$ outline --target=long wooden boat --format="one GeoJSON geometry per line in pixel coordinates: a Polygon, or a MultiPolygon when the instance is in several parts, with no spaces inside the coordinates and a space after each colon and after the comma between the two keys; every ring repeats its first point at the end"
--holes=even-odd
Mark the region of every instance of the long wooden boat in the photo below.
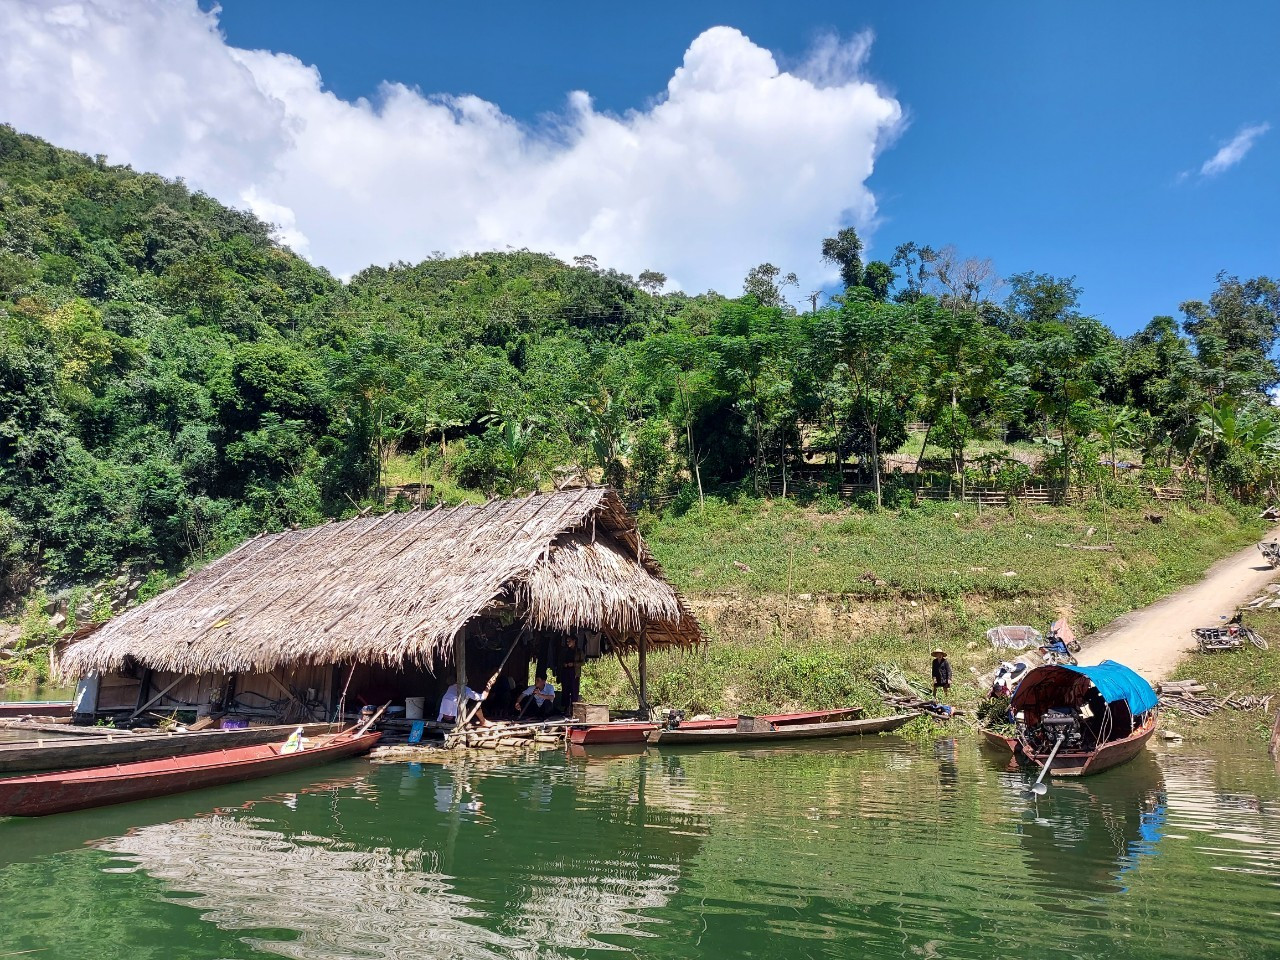
{"type": "Polygon", "coordinates": [[[167,795],[295,771],[369,751],[382,736],[375,732],[356,736],[342,733],[292,753],[283,752],[284,742],[223,749],[182,757],[173,757],[112,766],[42,774],[0,780],[0,816],[41,816],[167,795]]]}
{"type": "MultiPolygon", "coordinates": [[[[195,732],[151,733],[136,734],[125,731],[107,732],[99,729],[98,736],[69,737],[56,734],[49,738],[0,743],[0,774],[83,768],[194,754],[217,749],[258,745],[284,740],[298,725],[255,727],[236,730],[211,730],[195,732]]],[[[331,731],[332,724],[304,724],[304,736],[315,737],[331,731]]]]}
{"type": "MultiPolygon", "coordinates": [[[[658,729],[658,725],[651,722],[612,722],[612,723],[572,728],[569,732],[570,743],[583,746],[632,743],[644,743],[650,733],[658,729]]],[[[863,711],[863,707],[857,706],[837,709],[770,715],[758,718],[779,726],[820,723],[856,719],[863,711]]],[[[739,722],[737,717],[682,721],[678,728],[683,730],[736,729],[739,722]]]]}
{"type": "Polygon", "coordinates": [[[690,729],[683,725],[676,728],[655,730],[649,734],[649,743],[661,745],[762,743],[767,742],[854,736],[893,731],[899,728],[920,714],[912,712],[884,717],[804,724],[774,725],[772,729],[745,729],[737,728],[705,729],[690,729]]]}
{"type": "Polygon", "coordinates": [[[1107,661],[1095,666],[1050,665],[1034,668],[1025,674],[1011,700],[1011,707],[1018,719],[1011,734],[982,728],[985,742],[1015,760],[1042,770],[1053,754],[1049,772],[1055,776],[1088,776],[1126,763],[1141,752],[1155,731],[1158,718],[1158,698],[1148,682],[1122,664],[1107,661]],[[1054,755],[1053,748],[1061,737],[1062,744],[1054,755]]]}
{"type": "Polygon", "coordinates": [[[72,710],[72,701],[5,701],[0,703],[0,718],[7,719],[27,716],[46,717],[70,717],[72,710]]]}

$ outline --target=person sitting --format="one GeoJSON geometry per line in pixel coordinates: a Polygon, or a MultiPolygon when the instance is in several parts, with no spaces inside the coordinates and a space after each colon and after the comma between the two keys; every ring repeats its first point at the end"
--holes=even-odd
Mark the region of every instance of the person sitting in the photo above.
{"type": "Polygon", "coordinates": [[[548,682],[545,673],[538,673],[534,684],[524,690],[517,700],[516,704],[520,717],[529,717],[539,720],[545,720],[550,714],[554,706],[556,692],[554,686],[548,682]]]}
{"type": "MultiPolygon", "coordinates": [[[[437,722],[456,723],[458,718],[460,709],[457,682],[448,687],[441,701],[437,718],[437,722]]],[[[463,717],[468,715],[469,707],[472,702],[478,704],[486,699],[489,690],[477,693],[464,684],[461,708],[463,717]]],[[[483,726],[489,726],[490,722],[485,717],[482,710],[478,706],[470,718],[483,726]]]]}
{"type": "Polygon", "coordinates": [[[944,694],[948,694],[952,679],[952,669],[945,651],[937,649],[932,652],[932,665],[933,697],[937,699],[939,687],[943,690],[944,694]]]}

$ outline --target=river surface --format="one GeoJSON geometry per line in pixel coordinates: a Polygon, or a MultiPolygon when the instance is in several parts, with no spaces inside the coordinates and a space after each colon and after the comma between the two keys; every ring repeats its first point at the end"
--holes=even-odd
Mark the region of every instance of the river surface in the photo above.
{"type": "Polygon", "coordinates": [[[925,745],[875,738],[817,747],[713,752],[675,749],[571,757],[558,750],[527,759],[398,765],[353,761],[298,775],[35,821],[0,820],[0,954],[64,960],[225,960],[229,958],[607,958],[1078,958],[1275,958],[1280,956],[1280,776],[1264,755],[1207,754],[1188,747],[1150,752],[1125,766],[1082,782],[1060,781],[1039,801],[1024,796],[1025,780],[968,740],[925,745]]]}
{"type": "Polygon", "coordinates": [[[23,702],[42,702],[46,701],[63,702],[74,699],[76,687],[41,686],[43,687],[0,687],[0,703],[23,702]]]}

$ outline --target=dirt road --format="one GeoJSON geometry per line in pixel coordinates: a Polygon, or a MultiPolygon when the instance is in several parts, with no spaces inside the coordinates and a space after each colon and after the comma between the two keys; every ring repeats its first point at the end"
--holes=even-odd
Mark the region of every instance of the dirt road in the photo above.
{"type": "Polygon", "coordinates": [[[1273,570],[1253,545],[1213,565],[1202,580],[1148,606],[1124,615],[1082,642],[1082,650],[1077,656],[1081,664],[1092,664],[1111,659],[1125,664],[1153,682],[1167,677],[1184,655],[1195,648],[1194,627],[1220,624],[1234,613],[1237,607],[1261,594],[1267,585],[1280,577],[1280,570],[1273,570]]]}

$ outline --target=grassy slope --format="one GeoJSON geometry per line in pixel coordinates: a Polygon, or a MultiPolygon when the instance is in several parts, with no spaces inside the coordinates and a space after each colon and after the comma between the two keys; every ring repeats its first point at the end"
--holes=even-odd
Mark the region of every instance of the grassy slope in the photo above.
{"type": "MultiPolygon", "coordinates": [[[[959,703],[976,699],[980,691],[964,679],[996,662],[982,631],[1004,621],[1044,626],[1051,618],[1065,614],[1082,634],[1200,577],[1211,563],[1258,538],[1262,529],[1251,511],[1193,505],[1105,509],[1095,504],[1082,507],[984,510],[951,503],[904,511],[870,514],[852,509],[823,514],[787,501],[708,502],[706,513],[648,519],[644,528],[650,544],[677,585],[686,592],[714,642],[703,652],[651,657],[653,700],[695,711],[726,711],[874,701],[868,674],[878,664],[894,663],[919,680],[927,679],[930,647],[943,644],[950,652],[960,681],[952,695],[959,703]],[[1114,543],[1114,551],[1083,551],[1059,546],[1114,543]],[[1146,517],[1154,512],[1164,518],[1157,524],[1146,517]]],[[[585,680],[588,697],[622,705],[635,699],[616,666],[602,663],[585,680]]]]}

